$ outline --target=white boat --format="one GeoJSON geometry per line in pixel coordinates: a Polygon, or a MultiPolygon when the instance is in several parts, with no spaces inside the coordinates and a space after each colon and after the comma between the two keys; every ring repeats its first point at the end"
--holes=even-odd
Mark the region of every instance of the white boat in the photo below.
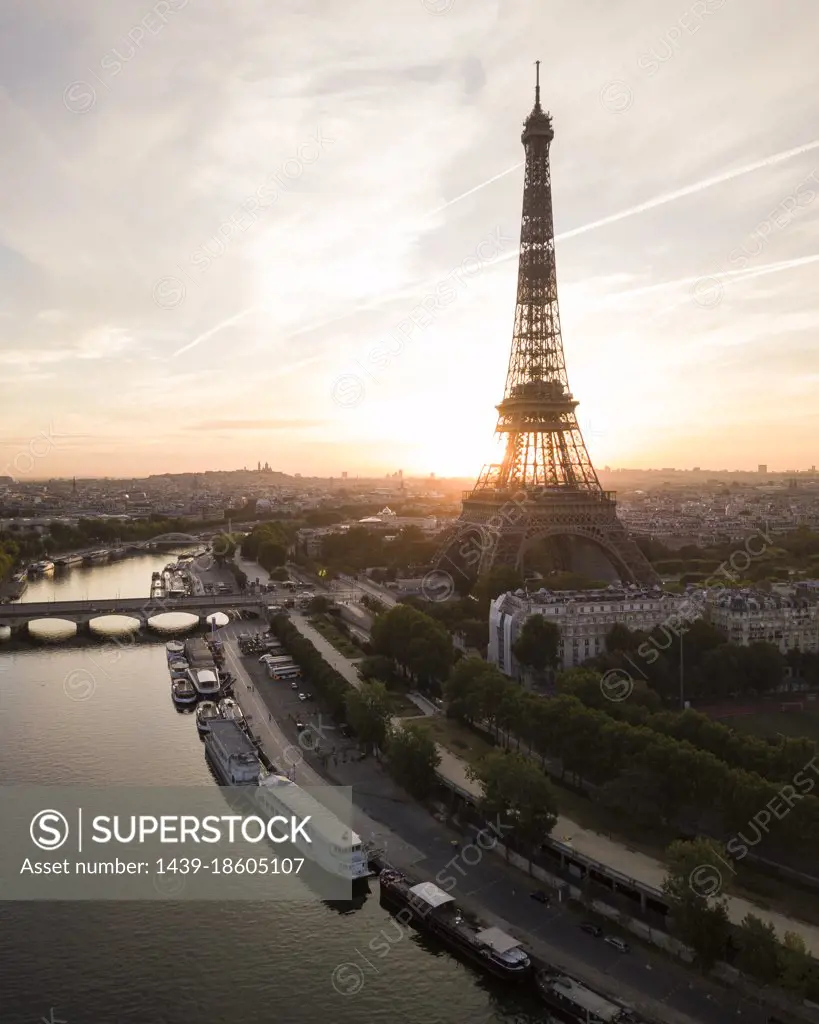
{"type": "Polygon", "coordinates": [[[29,568],[30,575],[46,575],[54,572],[55,568],[54,562],[49,560],[42,560],[32,564],[29,568]]]}
{"type": "Polygon", "coordinates": [[[196,703],[198,699],[196,689],[190,680],[180,676],[180,678],[172,679],[171,686],[172,699],[175,703],[181,705],[190,705],[196,703]]]}
{"type": "Polygon", "coordinates": [[[165,648],[169,663],[173,660],[183,660],[185,649],[184,643],[177,641],[171,641],[167,643],[165,648]]]}
{"type": "Polygon", "coordinates": [[[289,779],[277,774],[270,774],[260,780],[258,793],[254,795],[254,800],[262,810],[271,814],[300,819],[310,817],[306,830],[310,843],[297,834],[295,845],[305,857],[331,875],[351,881],[368,878],[372,874],[368,862],[368,856],[359,836],[311,794],[289,779]]]}
{"type": "Polygon", "coordinates": [[[187,673],[190,667],[188,663],[185,659],[177,657],[169,661],[169,668],[172,674],[183,673],[187,673]]]}
{"type": "Polygon", "coordinates": [[[213,717],[204,736],[206,751],[221,781],[228,786],[257,786],[261,772],[261,764],[253,744],[237,722],[213,717]]]}
{"type": "Polygon", "coordinates": [[[216,671],[208,669],[196,669],[190,671],[190,675],[197,691],[200,697],[207,698],[212,698],[219,695],[220,689],[220,683],[216,671]]]}
{"type": "Polygon", "coordinates": [[[211,701],[204,701],[197,705],[196,714],[197,727],[200,733],[205,733],[209,731],[212,721],[220,719],[220,713],[217,704],[211,701]]]}
{"type": "Polygon", "coordinates": [[[223,718],[241,725],[244,721],[244,716],[240,707],[236,701],[231,698],[225,698],[219,702],[219,711],[223,718]]]}

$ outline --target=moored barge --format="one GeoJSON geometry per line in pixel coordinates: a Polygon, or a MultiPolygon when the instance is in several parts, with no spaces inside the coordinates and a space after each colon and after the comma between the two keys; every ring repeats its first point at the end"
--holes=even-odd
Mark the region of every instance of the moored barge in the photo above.
{"type": "Polygon", "coordinates": [[[390,909],[398,909],[398,916],[405,919],[419,929],[427,931],[456,954],[466,958],[488,973],[507,981],[521,981],[531,976],[531,959],[519,941],[496,927],[486,927],[457,906],[453,897],[429,881],[414,884],[401,873],[387,868],[379,876],[381,900],[390,909]]]}

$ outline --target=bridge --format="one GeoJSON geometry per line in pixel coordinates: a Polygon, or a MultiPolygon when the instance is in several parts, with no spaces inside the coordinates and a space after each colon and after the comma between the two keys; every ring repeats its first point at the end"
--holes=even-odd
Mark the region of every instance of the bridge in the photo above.
{"type": "Polygon", "coordinates": [[[60,601],[21,603],[0,606],[0,624],[15,629],[25,625],[32,620],[42,618],[57,618],[66,619],[82,625],[99,616],[120,614],[139,619],[143,624],[153,616],[166,612],[183,612],[202,616],[215,612],[266,606],[258,595],[203,595],[174,598],[130,598],[96,599],[81,601],[60,601]]]}

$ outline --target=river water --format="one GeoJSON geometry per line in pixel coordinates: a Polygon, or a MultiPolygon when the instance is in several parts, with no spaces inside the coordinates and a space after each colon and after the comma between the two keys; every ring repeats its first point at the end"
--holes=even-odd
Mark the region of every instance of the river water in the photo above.
{"type": "MultiPolygon", "coordinates": [[[[143,902],[0,903],[0,1022],[6,1024],[253,1024],[325,1022],[331,1024],[375,1024],[404,1021],[416,1024],[535,1024],[550,1019],[527,995],[498,987],[447,954],[434,949],[416,932],[403,933],[377,902],[377,883],[362,906],[332,907],[324,903],[179,903],[161,899],[143,902]],[[374,940],[389,953],[378,958],[369,951],[374,940]]],[[[126,647],[105,641],[10,649],[0,644],[0,780],[3,785],[214,785],[192,717],[176,712],[170,700],[164,644],[159,642],[126,647]]],[[[161,569],[171,556],[162,553],[70,572],[31,583],[23,601],[147,596],[152,570],[161,569]]]]}

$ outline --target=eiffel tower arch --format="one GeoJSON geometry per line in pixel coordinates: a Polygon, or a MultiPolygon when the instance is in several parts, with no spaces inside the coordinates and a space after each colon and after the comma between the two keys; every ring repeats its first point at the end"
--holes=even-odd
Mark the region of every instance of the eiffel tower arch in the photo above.
{"type": "Polygon", "coordinates": [[[454,576],[474,578],[501,564],[524,570],[535,549],[554,567],[598,578],[652,585],[660,580],[616,515],[616,493],[602,489],[588,452],[576,416],[577,402],[569,388],[559,315],[549,152],[554,136],[551,116],[541,108],[538,61],[534,104],[523,126],[522,141],[526,154],[516,304],[511,352],[503,399],[498,406],[496,433],[506,440],[502,463],[484,467],[474,487],[463,495],[461,516],[441,542],[435,561],[437,568],[454,576]]]}

